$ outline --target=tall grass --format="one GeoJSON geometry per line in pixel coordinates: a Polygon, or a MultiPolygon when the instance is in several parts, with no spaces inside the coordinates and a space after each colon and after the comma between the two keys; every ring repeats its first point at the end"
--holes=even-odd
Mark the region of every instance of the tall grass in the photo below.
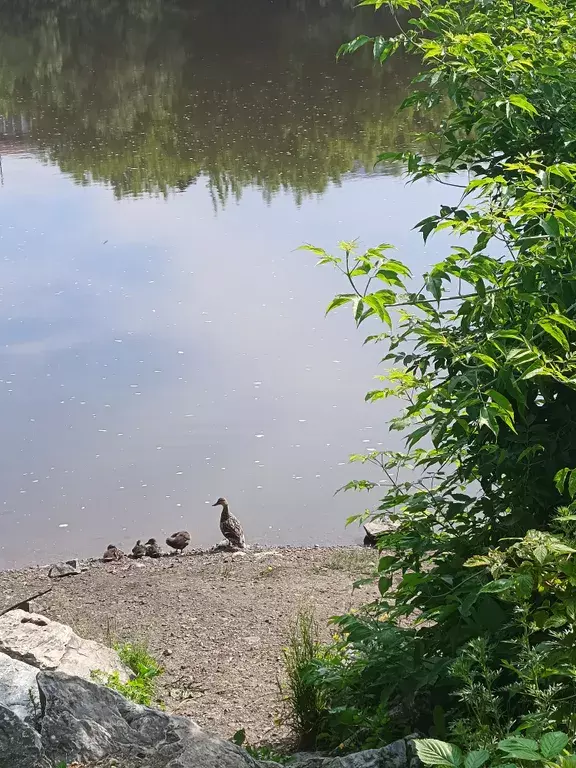
{"type": "Polygon", "coordinates": [[[287,646],[283,649],[283,656],[285,679],[281,687],[286,710],[286,719],[292,726],[299,740],[299,748],[306,749],[314,747],[326,712],[326,697],[312,680],[310,673],[314,662],[323,659],[325,652],[318,638],[318,628],[313,611],[309,608],[302,608],[290,630],[287,646]]]}

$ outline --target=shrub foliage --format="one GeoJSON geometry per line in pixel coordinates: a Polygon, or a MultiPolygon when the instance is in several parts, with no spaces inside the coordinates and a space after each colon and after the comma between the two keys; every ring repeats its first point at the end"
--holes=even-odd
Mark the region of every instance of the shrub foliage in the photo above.
{"type": "MultiPolygon", "coordinates": [[[[406,450],[353,457],[382,471],[384,493],[373,515],[393,519],[398,528],[380,538],[379,601],[361,613],[337,619],[343,638],[330,664],[320,658],[313,666],[313,678],[329,695],[325,724],[343,714],[340,729],[354,717],[365,724],[375,719],[379,727],[351,732],[358,745],[416,728],[440,739],[448,727],[463,746],[485,748],[519,727],[537,739],[547,730],[574,730],[573,702],[576,695],[574,637],[576,571],[573,554],[576,482],[576,2],[568,0],[363,0],[362,5],[387,6],[398,22],[398,34],[391,38],[361,36],[341,47],[341,56],[368,44],[379,62],[400,51],[420,57],[424,68],[404,106],[429,109],[442,103],[446,116],[421,153],[394,154],[411,182],[430,177],[450,189],[451,202],[415,225],[425,240],[442,229],[451,234],[451,250],[418,281],[385,243],[361,253],[355,243],[342,243],[337,256],[308,245],[320,261],[342,271],[349,290],[335,297],[328,310],[350,305],[357,326],[369,319],[382,321],[382,332],[367,339],[386,346],[386,383],[366,396],[372,402],[393,396],[405,402],[403,410],[388,426],[406,434],[406,450]]],[[[333,747],[341,740],[335,725],[322,736],[333,747]]],[[[376,483],[357,479],[348,488],[374,490],[376,483]]]]}

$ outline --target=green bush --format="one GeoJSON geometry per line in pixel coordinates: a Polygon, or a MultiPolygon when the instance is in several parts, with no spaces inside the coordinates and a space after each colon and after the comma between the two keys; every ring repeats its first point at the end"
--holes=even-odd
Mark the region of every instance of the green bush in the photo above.
{"type": "MultiPolygon", "coordinates": [[[[390,518],[397,526],[379,538],[378,602],[336,622],[344,640],[326,653],[331,664],[316,663],[308,681],[319,686],[329,713],[351,710],[365,726],[372,716],[377,724],[364,743],[393,738],[415,729],[438,737],[450,732],[464,747],[475,740],[491,745],[516,728],[535,738],[559,726],[573,733],[575,584],[571,543],[576,510],[576,4],[575,0],[363,0],[363,5],[388,6],[398,22],[398,34],[390,38],[361,36],[341,47],[341,55],[371,44],[376,61],[384,61],[398,49],[421,58],[425,66],[404,106],[427,108],[449,103],[448,115],[425,153],[405,152],[379,158],[403,163],[409,180],[425,178],[460,189],[459,196],[416,225],[425,240],[441,230],[453,235],[450,251],[417,282],[385,243],[362,253],[355,243],[342,243],[338,256],[308,245],[320,260],[342,272],[349,292],[336,296],[327,310],[350,305],[356,324],[380,321],[383,329],[366,340],[387,345],[385,358],[393,367],[381,377],[388,382],[366,395],[370,403],[393,397],[405,402],[404,410],[388,425],[406,435],[405,451],[370,452],[352,459],[380,470],[382,481],[359,479],[348,484],[349,490],[385,489],[376,510],[350,519],[390,518]]],[[[341,741],[340,727],[333,726],[326,739],[335,748],[341,741]]]]}
{"type": "Polygon", "coordinates": [[[516,734],[501,740],[492,752],[485,750],[475,750],[464,755],[457,745],[433,739],[415,739],[415,745],[418,756],[424,765],[435,766],[444,766],[448,768],[481,768],[485,765],[497,768],[528,762],[532,767],[545,766],[549,768],[572,768],[576,763],[576,755],[570,753],[566,750],[569,740],[564,732],[546,732],[538,742],[516,734]]]}

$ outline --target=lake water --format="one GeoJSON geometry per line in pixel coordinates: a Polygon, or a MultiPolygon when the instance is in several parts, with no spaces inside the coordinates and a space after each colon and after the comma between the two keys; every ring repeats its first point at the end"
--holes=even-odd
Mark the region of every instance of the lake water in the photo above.
{"type": "Polygon", "coordinates": [[[344,529],[345,517],[363,509],[369,498],[333,492],[360,470],[347,464],[347,455],[374,447],[399,447],[384,426],[395,404],[366,405],[363,400],[384,350],[363,346],[347,312],[324,318],[325,305],[345,285],[329,268],[317,269],[312,255],[294,250],[305,241],[333,249],[339,240],[359,237],[363,245],[392,242],[416,273],[433,259],[410,228],[436,208],[436,190],[426,183],[407,187],[394,167],[372,169],[377,152],[405,146],[415,126],[412,114],[395,114],[414,73],[412,64],[400,58],[376,70],[367,53],[337,64],[333,55],[340,43],[363,31],[392,31],[391,21],[343,0],[12,0],[0,9],[0,220],[1,292],[0,401],[3,443],[0,470],[0,568],[100,553],[110,541],[129,548],[135,540],[188,528],[197,547],[219,542],[218,512],[209,505],[224,494],[244,524],[248,540],[271,544],[327,544],[361,540],[357,529],[344,529]]]}

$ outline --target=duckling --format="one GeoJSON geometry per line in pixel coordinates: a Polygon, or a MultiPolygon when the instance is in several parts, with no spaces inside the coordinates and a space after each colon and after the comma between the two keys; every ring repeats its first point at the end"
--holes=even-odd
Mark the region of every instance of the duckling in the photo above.
{"type": "Polygon", "coordinates": [[[187,531],[181,531],[174,533],[166,539],[166,544],[170,547],[176,551],[180,553],[189,545],[191,537],[187,531]]]}
{"type": "Polygon", "coordinates": [[[161,549],[157,542],[155,538],[150,538],[146,543],[145,548],[146,546],[146,555],[152,558],[157,558],[161,557],[162,553],[161,549]]]}
{"type": "Polygon", "coordinates": [[[143,557],[146,553],[146,546],[142,544],[140,539],[138,539],[135,545],[132,549],[132,554],[135,559],[139,559],[143,557]]]}
{"type": "Polygon", "coordinates": [[[125,555],[122,551],[113,544],[109,544],[106,550],[103,555],[102,559],[106,562],[117,561],[121,559],[125,555]]]}
{"type": "Polygon", "coordinates": [[[222,510],[220,518],[220,529],[222,533],[232,547],[243,549],[245,548],[245,536],[239,520],[230,512],[228,501],[221,496],[213,506],[221,506],[222,510]]]}

